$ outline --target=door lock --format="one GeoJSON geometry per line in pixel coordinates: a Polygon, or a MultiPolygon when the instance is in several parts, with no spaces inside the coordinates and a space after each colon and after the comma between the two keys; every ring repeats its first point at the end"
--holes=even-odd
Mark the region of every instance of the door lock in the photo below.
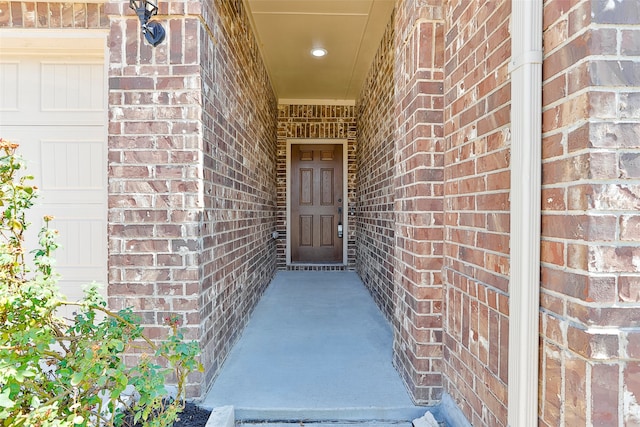
{"type": "MultiPolygon", "coordinates": [[[[338,238],[343,238],[343,234],[342,215],[342,206],[339,206],[338,209],[338,228],[337,232],[338,238]]],[[[340,202],[343,200],[339,199],[338,198],[338,202],[340,202]]]]}

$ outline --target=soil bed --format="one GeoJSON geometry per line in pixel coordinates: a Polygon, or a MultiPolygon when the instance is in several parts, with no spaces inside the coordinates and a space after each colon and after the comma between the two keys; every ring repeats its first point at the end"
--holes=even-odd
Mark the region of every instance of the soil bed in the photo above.
{"type": "Polygon", "coordinates": [[[174,423],[172,427],[205,427],[206,424],[211,413],[211,411],[200,407],[190,402],[187,402],[183,411],[179,415],[179,420],[174,423]]]}
{"type": "MultiPolygon", "coordinates": [[[[174,422],[173,427],[205,427],[212,410],[202,408],[190,402],[186,402],[184,410],[178,415],[178,420],[174,422]]],[[[143,424],[139,423],[132,427],[143,427],[143,424]]]]}

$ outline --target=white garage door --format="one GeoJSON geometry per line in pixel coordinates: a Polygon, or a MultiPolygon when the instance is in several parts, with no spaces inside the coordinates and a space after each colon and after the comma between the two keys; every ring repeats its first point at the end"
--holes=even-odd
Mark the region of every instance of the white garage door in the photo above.
{"type": "Polygon", "coordinates": [[[35,177],[35,183],[40,189],[40,196],[29,215],[32,224],[27,240],[29,248],[33,248],[45,214],[54,216],[53,227],[59,230],[61,248],[56,252],[57,268],[62,277],[60,284],[61,290],[71,301],[81,296],[83,285],[95,281],[107,284],[107,199],[106,92],[104,58],[104,39],[84,41],[82,55],[69,55],[60,45],[43,49],[37,41],[29,40],[19,48],[21,42],[7,43],[5,38],[0,50],[0,137],[20,144],[19,152],[27,161],[27,172],[35,177]],[[95,45],[94,49],[89,49],[87,43],[95,45]]]}

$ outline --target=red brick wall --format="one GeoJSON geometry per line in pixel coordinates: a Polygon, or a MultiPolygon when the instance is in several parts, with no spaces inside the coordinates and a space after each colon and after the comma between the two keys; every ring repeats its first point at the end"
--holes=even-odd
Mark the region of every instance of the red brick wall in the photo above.
{"type": "Polygon", "coordinates": [[[442,314],[443,162],[443,35],[442,9],[439,1],[403,1],[398,3],[374,60],[358,101],[358,163],[357,270],[379,306],[394,326],[394,362],[416,402],[427,404],[437,404],[442,394],[442,314]]]}
{"type": "Polygon", "coordinates": [[[508,70],[510,55],[509,21],[510,1],[478,1],[456,0],[446,2],[445,74],[445,259],[443,272],[446,290],[444,372],[446,376],[445,387],[473,425],[505,426],[507,421],[509,240],[510,124],[510,88],[508,70]]]}
{"type": "Polygon", "coordinates": [[[180,315],[190,332],[188,337],[200,339],[205,376],[194,375],[189,390],[191,396],[199,396],[212,380],[246,322],[250,313],[275,271],[275,246],[270,237],[275,227],[275,160],[276,104],[241,2],[208,2],[201,10],[199,2],[174,2],[166,5],[168,14],[161,19],[167,33],[166,41],[154,49],[141,40],[138,18],[130,15],[124,3],[107,4],[107,11],[111,14],[110,53],[109,139],[110,179],[110,288],[110,302],[114,307],[133,305],[142,317],[148,332],[155,336],[163,335],[162,320],[168,313],[180,315]]]}
{"type": "Polygon", "coordinates": [[[438,0],[407,0],[397,3],[394,28],[394,101],[395,133],[394,154],[395,158],[394,181],[395,258],[394,279],[397,296],[395,316],[400,327],[394,342],[394,361],[416,402],[430,404],[439,401],[442,393],[442,329],[443,295],[442,280],[443,246],[443,148],[443,104],[444,29],[442,2],[438,0]]]}
{"type": "Polygon", "coordinates": [[[202,30],[200,58],[202,68],[204,113],[203,118],[204,217],[202,231],[202,292],[200,296],[200,306],[203,354],[208,363],[205,385],[209,383],[244,328],[253,309],[275,273],[276,265],[275,243],[271,236],[276,229],[276,138],[277,104],[242,1],[218,0],[204,4],[203,17],[212,35],[202,30]]]}
{"type": "Polygon", "coordinates": [[[639,274],[640,208],[640,65],[640,3],[634,0],[595,2],[583,0],[570,2],[546,1],[544,11],[543,120],[543,172],[541,260],[542,264],[540,396],[540,424],[545,426],[580,425],[632,426],[640,424],[640,280],[639,274]]]}
{"type": "MultiPolygon", "coordinates": [[[[142,320],[147,332],[153,339],[166,335],[162,320],[169,315],[178,315],[189,332],[187,336],[192,339],[200,338],[201,315],[198,311],[201,284],[200,263],[202,215],[200,158],[202,139],[201,135],[200,70],[198,63],[198,34],[200,25],[196,16],[176,14],[161,20],[167,34],[166,41],[154,49],[143,40],[138,19],[124,2],[112,2],[104,5],[111,20],[109,39],[109,232],[109,305],[116,309],[131,305],[142,320]],[[189,29],[189,35],[183,40],[185,29],[189,29]]],[[[196,396],[201,393],[200,375],[193,375],[188,394],[196,396]]]]}
{"type": "Polygon", "coordinates": [[[40,2],[0,1],[0,27],[31,28],[108,28],[109,24],[104,3],[86,2],[40,2]]]}
{"type": "MultiPolygon", "coordinates": [[[[316,105],[312,104],[300,105],[291,105],[283,104],[278,106],[277,143],[277,199],[278,213],[277,227],[280,237],[277,242],[278,269],[297,269],[312,270],[319,269],[324,270],[345,269],[345,266],[308,266],[298,267],[286,265],[286,171],[287,139],[346,139],[348,144],[347,155],[347,191],[349,203],[349,207],[355,206],[356,148],[356,108],[351,105],[316,105]]],[[[355,262],[355,227],[350,222],[349,229],[344,232],[348,240],[347,269],[353,269],[355,262]]],[[[350,211],[345,203],[345,210],[350,211]]]]}
{"type": "Polygon", "coordinates": [[[364,84],[358,100],[358,119],[357,182],[356,198],[357,202],[356,231],[356,268],[359,275],[381,309],[389,320],[393,322],[396,299],[394,281],[394,251],[395,247],[394,228],[394,139],[395,133],[393,73],[394,59],[393,50],[394,30],[392,18],[383,37],[380,47],[372,64],[370,74],[364,84]]]}

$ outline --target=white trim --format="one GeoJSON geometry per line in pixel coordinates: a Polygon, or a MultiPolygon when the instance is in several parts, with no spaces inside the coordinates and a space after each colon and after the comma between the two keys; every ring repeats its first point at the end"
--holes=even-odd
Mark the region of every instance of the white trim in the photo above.
{"type": "Polygon", "coordinates": [[[67,28],[57,28],[53,29],[49,28],[43,29],[33,28],[35,29],[13,28],[2,28],[0,31],[3,48],[6,40],[10,38],[33,39],[40,39],[44,38],[51,39],[106,39],[110,30],[101,28],[97,29],[77,28],[73,29],[67,28]]]}
{"type": "Polygon", "coordinates": [[[71,57],[75,56],[100,58],[106,63],[108,58],[107,39],[109,33],[107,29],[0,29],[0,49],[6,54],[34,55],[47,54],[61,55],[71,57]]]}
{"type": "MultiPolygon", "coordinates": [[[[291,220],[291,208],[290,204],[291,196],[291,146],[294,144],[306,145],[313,144],[323,144],[342,145],[343,149],[342,157],[343,159],[343,193],[342,197],[343,203],[343,225],[344,229],[343,238],[343,256],[342,265],[348,265],[349,215],[348,216],[349,200],[347,199],[348,193],[348,139],[287,139],[286,156],[286,252],[286,265],[309,265],[311,264],[297,263],[293,264],[291,260],[291,234],[290,230],[291,220]]],[[[334,265],[332,262],[325,264],[312,264],[315,265],[334,265]]]]}
{"type": "Polygon", "coordinates": [[[349,106],[353,106],[356,104],[355,100],[341,99],[289,99],[281,98],[277,100],[279,105],[326,105],[349,106]]]}
{"type": "Polygon", "coordinates": [[[538,427],[539,349],[540,250],[541,137],[542,49],[542,0],[512,0],[511,35],[511,50],[513,59],[510,65],[511,79],[511,173],[510,252],[511,272],[509,294],[508,409],[508,425],[512,427],[538,427]]]}

